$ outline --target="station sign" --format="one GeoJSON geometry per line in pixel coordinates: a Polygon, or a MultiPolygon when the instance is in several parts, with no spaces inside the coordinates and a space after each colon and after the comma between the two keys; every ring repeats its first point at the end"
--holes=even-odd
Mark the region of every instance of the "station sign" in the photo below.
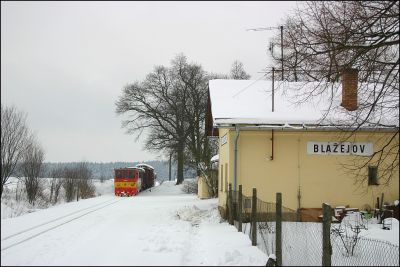
{"type": "Polygon", "coordinates": [[[371,156],[373,153],[373,144],[368,142],[316,142],[310,141],[312,142],[307,142],[307,154],[330,155],[350,155],[371,156]]]}

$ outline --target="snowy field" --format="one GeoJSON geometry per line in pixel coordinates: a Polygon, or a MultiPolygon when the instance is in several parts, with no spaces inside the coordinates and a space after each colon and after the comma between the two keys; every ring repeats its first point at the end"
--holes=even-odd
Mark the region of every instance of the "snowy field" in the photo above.
{"type": "MultiPolygon", "coordinates": [[[[101,196],[76,202],[64,203],[44,209],[32,211],[17,217],[1,219],[1,265],[106,265],[235,265],[265,265],[268,257],[257,248],[252,246],[248,236],[237,231],[235,227],[221,220],[217,208],[217,199],[199,200],[196,195],[183,193],[180,185],[176,187],[175,182],[165,182],[132,198],[120,198],[113,195],[112,179],[102,184],[97,183],[98,192],[101,196]]],[[[2,218],[7,217],[7,208],[2,206],[2,218]]]]}
{"type": "MultiPolygon", "coordinates": [[[[104,182],[94,181],[97,197],[65,203],[62,196],[56,205],[51,206],[39,202],[34,207],[23,201],[16,202],[12,194],[3,196],[1,206],[1,265],[77,265],[180,265],[265,265],[268,256],[258,248],[252,246],[249,237],[249,227],[245,227],[245,234],[239,233],[235,227],[222,220],[217,209],[217,199],[201,200],[195,195],[182,192],[182,185],[176,186],[174,182],[166,182],[140,193],[137,197],[127,198],[114,197],[113,179],[104,182]]],[[[314,232],[321,232],[320,224],[310,223],[283,223],[284,237],[284,261],[289,265],[309,265],[310,261],[317,265],[321,264],[321,238],[314,232]]],[[[371,220],[366,230],[361,231],[360,236],[375,240],[379,240],[399,246],[399,222],[394,218],[391,230],[383,230],[381,225],[371,220]]],[[[357,258],[347,258],[345,263],[337,254],[339,242],[333,242],[334,253],[332,261],[336,265],[354,265],[350,260],[360,263],[360,257],[366,259],[365,265],[383,265],[378,256],[373,262],[364,253],[375,255],[382,246],[377,246],[367,250],[372,244],[368,242],[357,246],[358,254],[357,258]]],[[[7,188],[15,191],[16,186],[14,182],[7,188]]],[[[274,243],[274,235],[268,243],[274,243]]],[[[383,250],[382,257],[386,257],[387,253],[383,250]]],[[[257,239],[262,242],[262,236],[257,239]]]]}

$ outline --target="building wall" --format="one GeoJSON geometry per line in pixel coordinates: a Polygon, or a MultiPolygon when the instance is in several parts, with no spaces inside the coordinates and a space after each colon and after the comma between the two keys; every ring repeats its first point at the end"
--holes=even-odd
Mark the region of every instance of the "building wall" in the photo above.
{"type": "MultiPolygon", "coordinates": [[[[233,179],[229,176],[232,172],[230,171],[231,165],[230,161],[233,154],[233,150],[232,143],[234,131],[230,131],[226,129],[219,129],[219,157],[218,180],[218,188],[219,188],[218,192],[219,206],[225,206],[227,198],[227,183],[233,179]],[[226,143],[224,144],[223,138],[226,135],[226,143]]],[[[233,157],[232,162],[233,164],[233,157]]]]}
{"type": "MultiPolygon", "coordinates": [[[[377,197],[381,198],[381,193],[384,192],[384,201],[392,202],[399,197],[399,175],[397,169],[389,186],[367,186],[367,180],[359,186],[355,185],[354,173],[350,174],[341,164],[350,163],[366,158],[365,156],[327,155],[319,155],[307,154],[307,142],[311,141],[322,142],[342,141],[343,137],[341,132],[326,132],[288,131],[274,130],[274,136],[273,159],[271,161],[272,151],[271,130],[241,130],[238,145],[237,185],[242,184],[244,195],[251,196],[253,186],[257,189],[258,198],[270,202],[275,202],[275,192],[282,192],[283,205],[291,209],[304,208],[320,208],[323,202],[328,203],[333,207],[346,205],[361,209],[365,203],[374,208],[377,197]],[[300,189],[300,206],[298,199],[300,189]]],[[[234,143],[236,135],[235,129],[221,129],[220,138],[226,133],[228,137],[227,144],[220,146],[220,167],[228,163],[228,180],[233,186],[234,158],[234,143]]],[[[351,138],[348,142],[372,142],[375,152],[383,143],[393,133],[381,133],[361,132],[351,138]]],[[[226,202],[225,187],[223,192],[219,192],[219,205],[224,206],[226,202]]],[[[368,167],[362,168],[362,174],[368,177],[368,167]]],[[[378,176],[383,171],[379,169],[378,176]]],[[[221,180],[221,168],[219,171],[221,180]]],[[[225,167],[223,171],[225,177],[225,167]]]]}
{"type": "Polygon", "coordinates": [[[206,199],[210,198],[210,194],[209,193],[207,184],[204,177],[203,176],[199,176],[197,182],[198,180],[198,197],[201,199],[206,199]]]}

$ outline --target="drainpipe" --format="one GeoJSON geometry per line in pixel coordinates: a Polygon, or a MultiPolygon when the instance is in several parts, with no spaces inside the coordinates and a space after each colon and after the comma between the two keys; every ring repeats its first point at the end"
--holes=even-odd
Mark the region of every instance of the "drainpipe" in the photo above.
{"type": "Polygon", "coordinates": [[[237,178],[237,158],[238,142],[240,131],[240,129],[237,125],[236,128],[236,137],[235,141],[234,156],[234,189],[232,190],[236,190],[237,178]]]}

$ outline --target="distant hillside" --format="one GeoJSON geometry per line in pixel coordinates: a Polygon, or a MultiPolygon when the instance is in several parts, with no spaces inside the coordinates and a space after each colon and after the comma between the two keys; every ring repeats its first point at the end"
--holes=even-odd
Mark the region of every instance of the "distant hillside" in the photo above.
{"type": "MultiPolygon", "coordinates": [[[[117,168],[128,167],[137,165],[139,163],[145,163],[153,166],[157,175],[157,179],[160,181],[164,180],[168,180],[169,176],[169,165],[168,161],[146,161],[142,162],[113,162],[105,163],[91,162],[87,162],[89,168],[92,172],[94,179],[99,179],[102,177],[106,179],[112,179],[114,175],[113,169],[117,168]]],[[[53,163],[48,162],[43,164],[45,170],[42,176],[45,177],[50,177],[51,170],[61,167],[72,167],[80,163],[79,162],[53,163]]],[[[172,163],[171,170],[171,178],[172,180],[176,178],[176,165],[172,163]]],[[[193,172],[189,170],[185,172],[185,177],[194,177],[193,172]]]]}

